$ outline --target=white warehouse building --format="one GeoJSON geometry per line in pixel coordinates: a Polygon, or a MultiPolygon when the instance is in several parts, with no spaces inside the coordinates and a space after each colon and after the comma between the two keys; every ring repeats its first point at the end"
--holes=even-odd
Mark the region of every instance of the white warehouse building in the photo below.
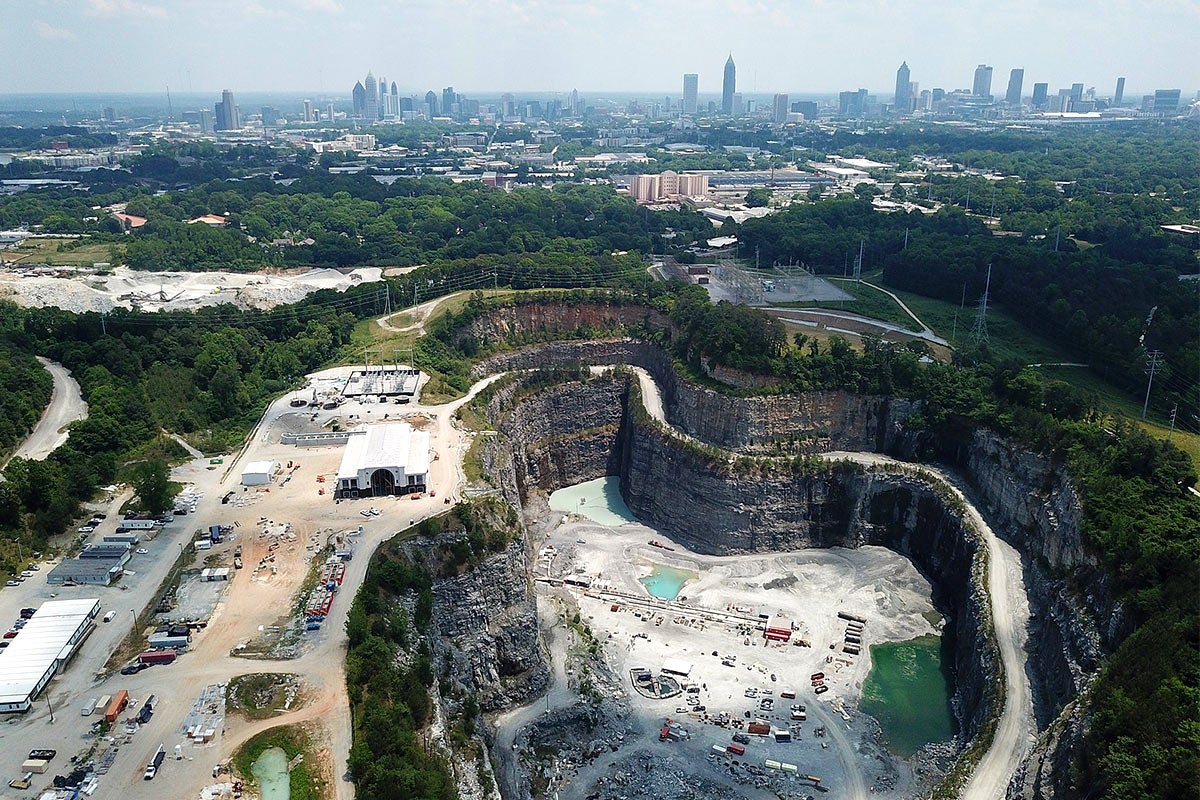
{"type": "Polygon", "coordinates": [[[395,495],[426,491],[428,482],[430,438],[428,432],[414,430],[408,423],[396,422],[360,426],[350,431],[337,477],[335,497],[348,498],[395,495]]]}
{"type": "Polygon", "coordinates": [[[95,598],[48,601],[42,604],[0,657],[0,713],[26,712],[30,709],[33,701],[55,675],[72,657],[96,625],[93,621],[100,608],[100,601],[95,598]]]}

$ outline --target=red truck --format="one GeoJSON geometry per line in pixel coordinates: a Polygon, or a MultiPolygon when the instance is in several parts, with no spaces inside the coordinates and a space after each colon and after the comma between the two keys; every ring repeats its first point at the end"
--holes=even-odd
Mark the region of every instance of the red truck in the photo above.
{"type": "Polygon", "coordinates": [[[726,751],[731,754],[739,756],[743,756],[745,753],[745,747],[740,744],[731,744],[727,746],[726,751]]]}

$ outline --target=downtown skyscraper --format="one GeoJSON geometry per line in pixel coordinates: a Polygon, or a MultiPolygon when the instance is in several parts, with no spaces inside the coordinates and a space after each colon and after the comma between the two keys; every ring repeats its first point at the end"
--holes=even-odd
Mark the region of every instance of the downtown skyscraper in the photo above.
{"type": "Polygon", "coordinates": [[[731,54],[730,54],[724,68],[722,91],[722,105],[721,110],[724,115],[732,115],[734,111],[734,97],[736,90],[736,68],[731,54]]]}
{"type": "Polygon", "coordinates": [[[903,115],[912,112],[912,90],[909,67],[904,61],[897,71],[896,76],[894,100],[894,109],[896,114],[903,115]]]}
{"type": "Polygon", "coordinates": [[[972,93],[974,97],[989,98],[992,96],[991,89],[993,68],[989,65],[981,64],[975,69],[972,93]]]}
{"type": "Polygon", "coordinates": [[[1015,68],[1011,70],[1005,100],[1008,105],[1016,107],[1020,106],[1023,86],[1023,76],[1024,72],[1023,68],[1015,68]]]}
{"type": "Polygon", "coordinates": [[[683,75],[683,91],[682,112],[685,114],[693,114],[697,113],[698,105],[698,74],[691,73],[683,75]]]}
{"type": "Polygon", "coordinates": [[[222,100],[214,105],[215,130],[219,131],[226,130],[239,130],[242,126],[239,110],[231,90],[225,89],[222,93],[222,100]]]}

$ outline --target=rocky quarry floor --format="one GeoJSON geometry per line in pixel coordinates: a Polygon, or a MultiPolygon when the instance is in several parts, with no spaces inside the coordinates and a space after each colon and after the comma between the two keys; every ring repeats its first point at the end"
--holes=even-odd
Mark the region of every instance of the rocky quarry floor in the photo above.
{"type": "Polygon", "coordinates": [[[939,631],[941,621],[932,604],[930,584],[906,558],[884,548],[812,550],[745,556],[708,556],[690,552],[656,530],[635,522],[614,527],[550,511],[541,497],[534,497],[525,511],[537,558],[532,567],[545,636],[554,668],[554,684],[546,697],[501,718],[497,750],[501,761],[512,759],[521,783],[507,787],[512,796],[575,798],[729,798],[911,796],[938,777],[950,747],[931,744],[908,762],[888,754],[877,722],[856,709],[869,667],[869,644],[905,640],[939,631]],[[681,695],[664,698],[647,697],[633,690],[632,670],[647,669],[657,674],[670,658],[690,665],[681,695]],[[674,601],[652,598],[640,581],[660,565],[681,570],[689,576],[674,601]],[[793,625],[791,643],[766,643],[758,629],[761,615],[786,617],[793,625]],[[839,610],[867,618],[861,655],[842,653],[846,623],[839,610]],[[751,720],[791,733],[790,743],[747,733],[751,720]],[[744,755],[716,753],[734,742],[733,734],[747,735],[744,755]],[[828,691],[817,696],[809,677],[823,671],[828,691]],[[792,719],[792,705],[805,706],[805,720],[792,719]],[[795,771],[767,766],[769,762],[794,765],[795,771]],[[663,726],[670,726],[670,736],[660,741],[663,726]],[[561,584],[563,578],[591,586],[561,584]]]}

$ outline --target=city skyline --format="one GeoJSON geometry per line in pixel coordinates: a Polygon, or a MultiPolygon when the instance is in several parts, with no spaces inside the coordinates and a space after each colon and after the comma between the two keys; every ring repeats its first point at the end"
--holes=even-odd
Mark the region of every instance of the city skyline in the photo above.
{"type": "Polygon", "coordinates": [[[857,0],[835,5],[809,0],[784,7],[762,4],[733,8],[709,1],[659,0],[648,14],[621,0],[602,0],[559,7],[540,0],[400,4],[391,0],[299,0],[283,12],[263,3],[216,0],[201,7],[157,0],[42,0],[28,3],[0,0],[6,22],[0,34],[7,69],[0,71],[0,93],[118,92],[205,91],[330,91],[362,79],[361,64],[380,69],[408,95],[451,83],[467,93],[510,91],[652,92],[679,95],[681,73],[697,74],[701,96],[720,92],[722,64],[731,51],[737,61],[741,94],[830,93],[858,87],[889,94],[897,66],[906,60],[919,85],[969,89],[974,64],[992,64],[1000,75],[1021,67],[1027,78],[1063,87],[1080,80],[1108,94],[1119,75],[1127,76],[1130,95],[1170,86],[1192,95],[1197,76],[1189,45],[1200,36],[1200,6],[1171,0],[1127,14],[1104,9],[1082,16],[1076,3],[967,3],[939,9],[900,9],[857,0]],[[401,52],[363,26],[362,19],[383,16],[410,30],[452,30],[453,36],[411,37],[401,52]],[[847,26],[866,47],[845,59],[847,26]],[[546,63],[555,64],[554,86],[547,86],[546,63]],[[1068,46],[1060,32],[1070,30],[1072,40],[1088,46],[1068,46]],[[993,23],[1001,24],[1011,35],[995,36],[993,23]],[[790,46],[803,32],[805,48],[790,46]]]}

